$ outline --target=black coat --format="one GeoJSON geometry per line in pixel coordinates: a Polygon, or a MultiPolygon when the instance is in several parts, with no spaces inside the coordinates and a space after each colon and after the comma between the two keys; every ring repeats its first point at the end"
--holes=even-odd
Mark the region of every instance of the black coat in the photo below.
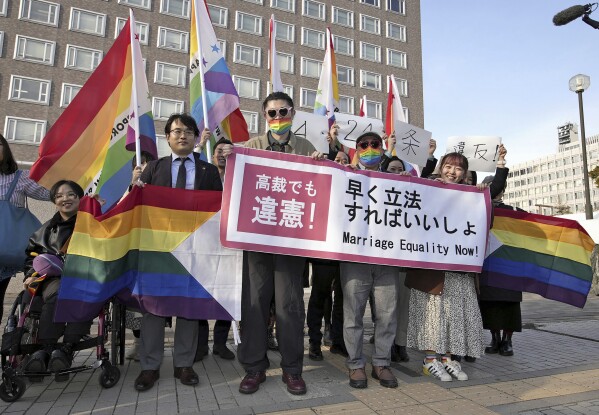
{"type": "MultiPolygon", "coordinates": [[[[214,190],[223,191],[220,175],[217,167],[200,159],[199,155],[196,152],[192,153],[195,160],[195,179],[194,190],[214,190]]],[[[149,184],[167,187],[172,187],[172,175],[171,173],[172,161],[171,155],[149,162],[142,174],[140,178],[142,182],[149,184]]]]}

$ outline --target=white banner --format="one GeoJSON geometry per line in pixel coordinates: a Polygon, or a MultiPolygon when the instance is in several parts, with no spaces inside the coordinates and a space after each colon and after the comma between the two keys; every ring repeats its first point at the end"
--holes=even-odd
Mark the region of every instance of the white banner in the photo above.
{"type": "Polygon", "coordinates": [[[382,136],[384,132],[384,126],[381,120],[372,118],[362,117],[354,115],[335,113],[336,123],[339,127],[338,134],[338,141],[346,147],[355,149],[356,145],[355,142],[358,137],[364,133],[372,131],[382,136]]]}
{"type": "Polygon", "coordinates": [[[425,166],[428,157],[429,143],[432,137],[432,133],[418,127],[396,120],[394,124],[395,130],[396,143],[395,148],[397,156],[401,159],[420,166],[425,166]]]}
{"type": "Polygon", "coordinates": [[[501,144],[501,137],[493,136],[453,136],[448,138],[447,145],[447,153],[452,152],[457,152],[467,157],[469,164],[469,170],[488,172],[495,172],[499,148],[501,144]]]}
{"type": "Polygon", "coordinates": [[[325,154],[329,153],[329,145],[327,139],[327,135],[329,131],[328,120],[326,116],[302,111],[296,111],[291,128],[295,135],[309,140],[314,146],[317,151],[325,154]]]}

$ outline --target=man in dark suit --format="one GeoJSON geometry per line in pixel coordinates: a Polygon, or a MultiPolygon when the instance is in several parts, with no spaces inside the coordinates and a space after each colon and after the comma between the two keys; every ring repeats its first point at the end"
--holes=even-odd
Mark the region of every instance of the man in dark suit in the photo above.
{"type": "MultiPolygon", "coordinates": [[[[173,114],[168,120],[165,127],[165,133],[168,144],[172,151],[171,155],[149,163],[141,175],[141,182],[154,185],[178,188],[201,190],[217,190],[222,191],[222,185],[218,169],[214,166],[201,160],[199,154],[192,152],[199,135],[199,130],[194,119],[189,114],[173,114]]],[[[135,381],[135,390],[144,391],[152,388],[155,382],[159,377],[159,371],[163,356],[165,318],[148,313],[144,313],[142,320],[139,355],[142,371],[135,381]]],[[[198,341],[198,320],[189,320],[178,316],[175,331],[173,361],[175,367],[174,372],[174,377],[180,379],[182,384],[193,386],[199,383],[198,376],[192,368],[198,341]]],[[[203,137],[211,133],[205,129],[202,133],[203,137]]]]}

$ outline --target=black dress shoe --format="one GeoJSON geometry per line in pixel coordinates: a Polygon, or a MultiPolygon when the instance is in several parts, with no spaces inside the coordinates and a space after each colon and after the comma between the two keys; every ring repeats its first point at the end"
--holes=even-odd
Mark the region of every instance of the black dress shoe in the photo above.
{"type": "Polygon", "coordinates": [[[308,355],[311,360],[317,361],[321,361],[323,360],[323,356],[320,345],[316,344],[310,343],[309,348],[309,355],[308,355]]]}
{"type": "Polygon", "coordinates": [[[175,367],[174,372],[174,377],[180,380],[182,384],[190,386],[194,386],[199,383],[199,379],[197,374],[192,367],[175,367]]]}
{"type": "Polygon", "coordinates": [[[152,388],[154,384],[160,377],[159,370],[142,370],[140,374],[135,381],[135,389],[140,392],[148,390],[152,388]]]}
{"type": "Polygon", "coordinates": [[[235,359],[235,354],[230,350],[228,348],[225,344],[219,345],[214,344],[213,349],[213,354],[219,356],[223,359],[227,360],[231,360],[235,359]]]}

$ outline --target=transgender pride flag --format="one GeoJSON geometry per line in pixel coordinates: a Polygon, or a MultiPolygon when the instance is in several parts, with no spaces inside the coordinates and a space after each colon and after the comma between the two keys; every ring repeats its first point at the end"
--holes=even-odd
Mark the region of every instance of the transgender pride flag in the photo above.
{"type": "Polygon", "coordinates": [[[249,135],[246,122],[239,109],[239,97],[222,53],[221,47],[213,29],[206,3],[202,0],[193,0],[192,5],[190,39],[190,95],[191,113],[197,123],[200,130],[207,128],[212,132],[216,139],[224,137],[236,142],[249,140],[249,135]]]}

